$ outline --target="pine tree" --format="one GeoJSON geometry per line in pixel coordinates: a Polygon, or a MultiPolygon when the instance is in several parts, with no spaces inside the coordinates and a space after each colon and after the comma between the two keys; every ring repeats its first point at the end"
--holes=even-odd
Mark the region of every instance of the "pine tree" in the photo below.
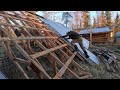
{"type": "Polygon", "coordinates": [[[78,24],[79,20],[78,16],[78,12],[76,12],[78,11],[74,12],[74,15],[76,28],[78,28],[78,24]]]}
{"type": "Polygon", "coordinates": [[[100,27],[100,21],[98,16],[97,19],[97,27],[100,27]]]}
{"type": "Polygon", "coordinates": [[[84,28],[89,28],[91,26],[90,23],[90,15],[88,11],[82,11],[82,15],[84,26],[84,28]]]}
{"type": "Polygon", "coordinates": [[[107,22],[107,26],[110,26],[111,24],[111,12],[110,11],[106,11],[105,14],[107,22]]]}
{"type": "Polygon", "coordinates": [[[82,29],[82,20],[80,18],[80,29],[82,29]]]}
{"type": "Polygon", "coordinates": [[[105,26],[106,24],[104,13],[104,11],[102,11],[101,14],[100,20],[101,18],[100,23],[101,27],[105,26]]]}
{"type": "Polygon", "coordinates": [[[43,17],[48,18],[46,19],[54,20],[54,21],[60,17],[58,17],[54,15],[60,12],[56,12],[52,11],[54,12],[50,11],[52,12],[48,11],[43,11],[42,14],[43,12],[43,17]]]}
{"type": "Polygon", "coordinates": [[[74,19],[73,17],[70,24],[70,28],[73,29],[74,29],[75,24],[74,23],[74,19]]]}
{"type": "Polygon", "coordinates": [[[74,19],[75,17],[74,21],[75,19],[76,28],[79,28],[80,26],[80,17],[81,19],[80,13],[81,12],[77,11],[75,12],[74,13],[74,19]]]}
{"type": "Polygon", "coordinates": [[[94,20],[93,27],[96,28],[97,27],[97,23],[95,17],[94,20]]]}
{"type": "Polygon", "coordinates": [[[119,18],[120,20],[118,13],[117,14],[115,21],[115,25],[119,25],[119,18]]]}
{"type": "Polygon", "coordinates": [[[64,24],[66,24],[66,27],[70,21],[69,18],[72,18],[72,14],[71,16],[69,12],[63,12],[62,16],[62,20],[64,21],[64,24]]]}
{"type": "Polygon", "coordinates": [[[43,16],[48,19],[51,19],[50,14],[50,12],[44,11],[43,12],[43,16]]]}

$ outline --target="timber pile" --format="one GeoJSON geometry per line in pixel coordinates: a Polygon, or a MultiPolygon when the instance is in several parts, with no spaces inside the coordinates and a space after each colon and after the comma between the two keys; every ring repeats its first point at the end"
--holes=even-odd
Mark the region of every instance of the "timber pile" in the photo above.
{"type": "Polygon", "coordinates": [[[35,14],[28,11],[0,11],[0,45],[4,50],[6,54],[9,58],[19,70],[26,79],[29,79],[37,77],[39,79],[60,79],[65,78],[69,79],[72,78],[79,79],[83,79],[91,77],[91,75],[79,64],[74,60],[75,56],[77,56],[81,61],[84,60],[83,57],[76,52],[73,52],[69,46],[61,39],[58,38],[59,36],[43,23],[38,16],[35,15],[35,14]],[[20,33],[18,37],[16,33],[14,33],[16,29],[20,33]],[[32,77],[29,73],[29,72],[33,71],[35,74],[34,73],[32,77]],[[38,76],[33,76],[36,74],[38,76]],[[41,62],[43,61],[44,63],[41,62]],[[80,71],[79,73],[77,72],[80,71]],[[36,47],[36,51],[35,49],[36,47]]]}
{"type": "Polygon", "coordinates": [[[102,49],[94,49],[96,50],[92,52],[95,54],[100,58],[102,64],[103,63],[105,66],[107,71],[114,72],[118,72],[120,68],[119,65],[118,61],[119,62],[117,59],[117,56],[113,53],[115,52],[112,52],[106,49],[100,48],[102,49]]]}

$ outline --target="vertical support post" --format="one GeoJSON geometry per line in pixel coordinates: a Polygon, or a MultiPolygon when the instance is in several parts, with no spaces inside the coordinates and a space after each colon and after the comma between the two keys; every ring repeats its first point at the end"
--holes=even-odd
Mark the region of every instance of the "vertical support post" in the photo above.
{"type": "Polygon", "coordinates": [[[92,46],[92,29],[90,29],[90,43],[92,46]]]}

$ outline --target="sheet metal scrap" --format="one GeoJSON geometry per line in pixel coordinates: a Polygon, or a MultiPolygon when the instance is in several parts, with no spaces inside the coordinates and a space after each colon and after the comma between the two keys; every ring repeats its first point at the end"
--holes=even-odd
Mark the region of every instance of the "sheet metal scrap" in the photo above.
{"type": "Polygon", "coordinates": [[[106,49],[97,49],[94,51],[92,52],[97,55],[100,59],[102,64],[103,63],[104,63],[106,67],[106,68],[108,71],[117,72],[119,69],[120,68],[118,64],[119,60],[118,62],[117,57],[114,53],[115,52],[112,52],[106,49]]]}

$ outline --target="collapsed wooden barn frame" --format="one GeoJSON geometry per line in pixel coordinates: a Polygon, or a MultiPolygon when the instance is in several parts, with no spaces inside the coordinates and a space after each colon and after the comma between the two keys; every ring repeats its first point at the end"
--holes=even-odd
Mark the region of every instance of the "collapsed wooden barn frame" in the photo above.
{"type": "Polygon", "coordinates": [[[26,79],[30,79],[33,78],[28,75],[28,74],[32,69],[35,74],[36,74],[38,79],[62,79],[63,77],[70,78],[83,79],[88,78],[91,76],[90,73],[85,70],[79,63],[74,60],[75,57],[79,58],[79,60],[84,60],[84,59],[81,55],[76,52],[73,51],[64,40],[60,39],[58,35],[52,30],[43,23],[42,22],[38,16],[33,13],[35,12],[23,11],[0,11],[0,20],[1,18],[0,25],[0,46],[4,49],[6,54],[9,58],[17,67],[21,72],[26,79]],[[17,29],[20,33],[21,31],[21,36],[18,37],[14,32],[17,29]],[[41,61],[44,61],[40,58],[45,58],[45,61],[48,61],[49,65],[41,63],[41,61]],[[19,52],[21,55],[19,58],[17,54],[19,52]],[[50,68],[52,70],[46,70],[50,68]],[[25,67],[27,67],[27,70],[24,68],[25,67]],[[36,49],[36,50],[34,49],[35,47],[36,49]],[[82,73],[83,71],[84,73],[84,74],[82,73]],[[77,72],[80,71],[79,73],[77,72]]]}

